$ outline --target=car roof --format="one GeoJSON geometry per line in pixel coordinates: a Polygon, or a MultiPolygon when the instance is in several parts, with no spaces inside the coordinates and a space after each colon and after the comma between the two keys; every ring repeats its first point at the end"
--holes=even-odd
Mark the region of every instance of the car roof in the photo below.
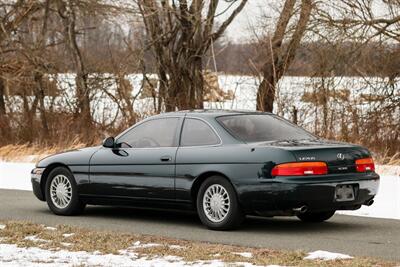
{"type": "Polygon", "coordinates": [[[232,115],[253,114],[270,114],[272,113],[256,111],[240,110],[236,110],[216,109],[194,109],[190,110],[185,110],[173,112],[170,112],[162,113],[156,116],[164,117],[169,116],[184,116],[203,117],[216,117],[226,115],[232,115]]]}

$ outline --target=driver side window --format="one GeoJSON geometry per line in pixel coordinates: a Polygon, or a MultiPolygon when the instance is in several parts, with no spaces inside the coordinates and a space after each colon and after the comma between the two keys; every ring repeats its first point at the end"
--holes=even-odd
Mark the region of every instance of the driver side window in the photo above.
{"type": "Polygon", "coordinates": [[[131,130],[118,139],[118,143],[124,142],[128,144],[134,148],[143,148],[166,147],[173,147],[177,146],[176,138],[176,134],[178,129],[179,124],[179,118],[164,118],[162,119],[156,119],[145,122],[135,127],[131,130]]]}

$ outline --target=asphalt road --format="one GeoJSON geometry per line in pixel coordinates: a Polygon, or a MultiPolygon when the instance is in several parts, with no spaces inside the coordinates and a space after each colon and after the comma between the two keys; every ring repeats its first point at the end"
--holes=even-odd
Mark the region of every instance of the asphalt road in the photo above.
{"type": "Polygon", "coordinates": [[[6,190],[0,190],[0,220],[27,220],[52,226],[59,224],[66,224],[94,229],[119,231],[164,236],[188,240],[204,241],[238,245],[276,249],[296,250],[300,249],[305,251],[324,250],[362,256],[368,256],[391,260],[400,261],[400,220],[378,219],[352,216],[336,215],[327,222],[319,224],[305,224],[294,218],[289,217],[265,218],[252,217],[246,219],[242,227],[236,231],[222,232],[211,231],[204,228],[195,214],[186,214],[168,211],[155,211],[126,208],[88,206],[83,215],[72,217],[65,217],[53,215],[48,209],[46,203],[38,201],[30,191],[6,190]]]}

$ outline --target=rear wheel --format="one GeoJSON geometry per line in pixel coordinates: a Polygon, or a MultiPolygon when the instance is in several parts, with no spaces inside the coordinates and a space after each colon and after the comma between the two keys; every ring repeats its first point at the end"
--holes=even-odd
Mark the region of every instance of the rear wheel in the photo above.
{"type": "Polygon", "coordinates": [[[209,228],[215,230],[225,230],[232,229],[240,225],[244,218],[244,215],[240,207],[235,190],[228,180],[219,176],[213,176],[204,181],[200,188],[197,197],[197,211],[201,221],[205,225],[209,228]]]}
{"type": "Polygon", "coordinates": [[[45,190],[47,204],[52,212],[58,215],[73,215],[81,213],[84,209],[85,205],[84,203],[80,201],[77,190],[77,186],[72,174],[69,170],[63,167],[57,167],[51,171],[48,178],[46,182],[46,192],[45,190]]]}
{"type": "Polygon", "coordinates": [[[307,212],[300,214],[297,215],[297,217],[301,220],[305,222],[322,222],[327,220],[331,218],[335,213],[334,209],[333,211],[321,212],[307,212]]]}

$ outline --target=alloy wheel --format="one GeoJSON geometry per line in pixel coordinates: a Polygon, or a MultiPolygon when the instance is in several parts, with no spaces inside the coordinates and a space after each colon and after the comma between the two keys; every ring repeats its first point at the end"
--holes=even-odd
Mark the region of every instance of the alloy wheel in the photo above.
{"type": "Polygon", "coordinates": [[[50,193],[52,202],[57,208],[62,209],[66,208],[70,203],[72,198],[72,186],[70,182],[66,176],[62,175],[58,175],[53,178],[53,179],[50,186],[50,193]]]}
{"type": "Polygon", "coordinates": [[[230,208],[230,200],[229,195],[226,189],[222,185],[218,184],[213,184],[208,187],[204,194],[203,199],[203,209],[206,216],[209,220],[215,223],[218,223],[224,220],[227,216],[229,212],[230,208]]]}

